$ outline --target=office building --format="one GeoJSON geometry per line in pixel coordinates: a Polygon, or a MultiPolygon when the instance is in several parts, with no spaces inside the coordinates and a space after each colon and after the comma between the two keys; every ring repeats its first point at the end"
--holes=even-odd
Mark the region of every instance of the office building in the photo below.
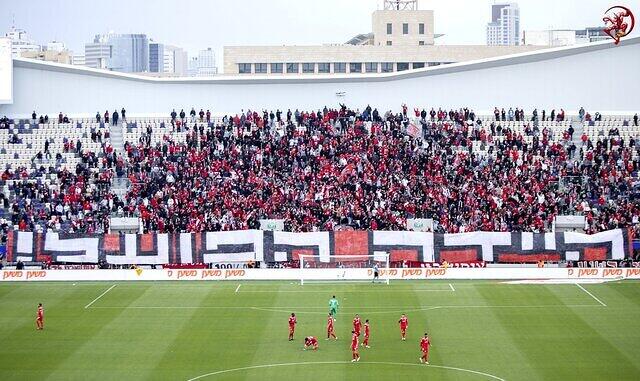
{"type": "Polygon", "coordinates": [[[21,52],[33,51],[38,52],[42,50],[42,47],[29,38],[26,31],[22,29],[15,28],[15,26],[12,26],[11,30],[4,35],[11,40],[12,48],[12,56],[17,57],[22,56],[21,52]]]}
{"type": "Polygon", "coordinates": [[[520,17],[519,8],[517,3],[500,3],[492,5],[492,17],[491,22],[487,24],[487,45],[492,46],[509,46],[520,45],[520,17]]]}
{"type": "Polygon", "coordinates": [[[601,41],[610,39],[610,36],[604,32],[602,27],[587,27],[584,29],[576,30],[576,39],[577,43],[587,43],[601,41]]]}
{"type": "Polygon", "coordinates": [[[111,56],[107,63],[107,69],[114,71],[125,72],[145,72],[149,70],[149,43],[146,34],[109,34],[108,42],[111,47],[111,56]]]}
{"type": "Polygon", "coordinates": [[[60,52],[52,50],[45,50],[41,51],[21,51],[21,57],[32,59],[63,64],[72,64],[72,57],[71,53],[67,50],[61,51],[60,52]]]}
{"type": "Polygon", "coordinates": [[[86,62],[84,54],[78,54],[72,56],[72,64],[74,65],[85,66],[86,64],[86,62]]]}
{"type": "Polygon", "coordinates": [[[257,75],[300,75],[388,73],[493,57],[541,49],[535,46],[497,46],[475,45],[436,45],[435,40],[440,36],[434,32],[434,12],[430,10],[419,10],[416,0],[386,0],[383,9],[372,13],[372,32],[359,34],[349,40],[344,44],[331,44],[312,46],[224,46],[223,68],[224,74],[257,75]]]}
{"type": "Polygon", "coordinates": [[[187,53],[184,49],[175,46],[169,45],[164,45],[164,73],[170,73],[175,74],[178,76],[183,76],[187,75],[188,56],[187,53]]]}
{"type": "Polygon", "coordinates": [[[66,45],[62,42],[57,41],[53,40],[55,41],[48,42],[45,47],[46,52],[47,51],[52,51],[61,52],[67,50],[66,45]]]}
{"type": "Polygon", "coordinates": [[[165,58],[164,55],[164,45],[160,43],[152,42],[149,45],[149,64],[148,68],[149,72],[160,73],[164,73],[164,62],[165,58]]]}
{"type": "Polygon", "coordinates": [[[109,42],[109,35],[95,35],[93,42],[85,44],[85,65],[88,67],[98,69],[106,69],[107,65],[112,53],[112,47],[109,42]]]}
{"type": "Polygon", "coordinates": [[[198,57],[190,57],[188,61],[187,68],[187,75],[191,77],[194,77],[198,75],[198,57]]]}
{"type": "Polygon", "coordinates": [[[559,30],[550,30],[528,31],[523,31],[523,44],[527,45],[548,46],[566,46],[570,45],[590,43],[609,39],[610,37],[603,31],[602,27],[587,27],[587,28],[576,30],[569,29],[559,30]]]}
{"type": "Polygon", "coordinates": [[[529,30],[527,31],[523,31],[523,45],[548,46],[567,46],[576,44],[576,30],[529,30]]]}
{"type": "Polygon", "coordinates": [[[217,69],[215,59],[215,52],[211,48],[207,48],[207,49],[199,51],[197,62],[197,76],[212,76],[217,74],[217,69]]]}

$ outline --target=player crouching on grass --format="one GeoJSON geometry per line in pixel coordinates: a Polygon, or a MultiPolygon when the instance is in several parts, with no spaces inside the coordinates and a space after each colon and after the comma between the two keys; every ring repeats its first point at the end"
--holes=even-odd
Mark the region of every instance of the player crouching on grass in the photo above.
{"type": "Polygon", "coordinates": [[[312,336],[307,336],[309,337],[305,337],[304,342],[304,346],[303,350],[305,350],[310,347],[314,350],[317,350],[318,348],[318,341],[316,337],[312,336]]]}
{"type": "Polygon", "coordinates": [[[421,363],[429,364],[428,359],[429,352],[429,348],[431,345],[431,343],[427,333],[425,331],[424,337],[421,339],[420,344],[422,355],[419,359],[421,363]]]}
{"type": "Polygon", "coordinates": [[[330,314],[328,315],[327,326],[327,336],[326,340],[330,340],[328,339],[333,338],[336,340],[337,340],[337,336],[335,335],[334,324],[334,319],[332,314],[330,314]]]}
{"type": "Polygon", "coordinates": [[[359,340],[358,336],[355,331],[352,331],[352,340],[351,344],[352,356],[352,362],[360,361],[360,356],[358,350],[358,344],[359,340]]]}

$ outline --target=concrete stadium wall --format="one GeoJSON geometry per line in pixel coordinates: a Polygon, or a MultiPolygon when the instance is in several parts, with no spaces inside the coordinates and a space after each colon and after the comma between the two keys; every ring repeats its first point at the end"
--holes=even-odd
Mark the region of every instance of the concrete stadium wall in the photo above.
{"type": "Polygon", "coordinates": [[[38,114],[57,115],[59,111],[74,116],[92,116],[98,111],[126,108],[130,116],[155,114],[168,115],[172,108],[189,110],[193,107],[209,109],[217,114],[236,113],[243,109],[314,109],[335,106],[340,102],[363,109],[368,103],[382,111],[398,108],[404,102],[410,107],[471,107],[477,110],[492,110],[494,106],[534,108],[564,108],[570,115],[582,106],[591,111],[626,113],[640,111],[640,37],[624,40],[618,47],[609,41],[572,47],[566,47],[391,74],[352,75],[274,78],[222,76],[207,79],[193,78],[150,78],[22,59],[14,59],[14,104],[0,106],[0,115],[25,118],[35,109],[38,114]],[[339,98],[336,93],[345,93],[339,98]]]}

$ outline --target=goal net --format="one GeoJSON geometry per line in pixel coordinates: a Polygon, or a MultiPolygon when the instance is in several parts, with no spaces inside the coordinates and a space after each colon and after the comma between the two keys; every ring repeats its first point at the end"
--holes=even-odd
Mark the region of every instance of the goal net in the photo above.
{"type": "Polygon", "coordinates": [[[389,284],[389,254],[384,253],[373,255],[342,255],[332,256],[328,258],[315,255],[299,255],[300,283],[335,281],[346,282],[369,282],[389,284]]]}

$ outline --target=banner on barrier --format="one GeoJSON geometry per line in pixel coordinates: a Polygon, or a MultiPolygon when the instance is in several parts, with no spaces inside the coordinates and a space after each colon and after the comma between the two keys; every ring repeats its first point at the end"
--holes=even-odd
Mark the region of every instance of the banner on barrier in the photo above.
{"type": "Polygon", "coordinates": [[[252,230],[198,233],[154,234],[114,234],[94,235],[51,233],[43,234],[28,232],[9,232],[6,257],[9,262],[39,262],[96,263],[101,259],[110,264],[178,264],[201,263],[235,263],[243,261],[255,261],[271,263],[297,260],[300,255],[317,255],[320,262],[330,262],[342,256],[373,255],[377,253],[389,253],[391,262],[441,262],[458,263],[464,262],[531,263],[542,260],[555,261],[565,260],[586,261],[622,260],[631,256],[632,246],[628,229],[617,229],[590,235],[571,232],[539,233],[477,232],[450,234],[437,234],[429,232],[403,231],[342,231],[295,233],[289,232],[252,230]]]}
{"type": "MultiPolygon", "coordinates": [[[[128,270],[0,270],[0,281],[171,281],[200,280],[220,281],[227,280],[243,281],[260,280],[278,280],[299,281],[303,275],[305,281],[310,280],[370,280],[373,276],[372,269],[362,268],[338,269],[185,269],[172,269],[154,270],[137,268],[128,270]]],[[[466,280],[470,279],[485,280],[580,280],[607,280],[640,279],[640,268],[529,268],[402,268],[380,269],[380,277],[384,279],[399,280],[466,280]]]]}

